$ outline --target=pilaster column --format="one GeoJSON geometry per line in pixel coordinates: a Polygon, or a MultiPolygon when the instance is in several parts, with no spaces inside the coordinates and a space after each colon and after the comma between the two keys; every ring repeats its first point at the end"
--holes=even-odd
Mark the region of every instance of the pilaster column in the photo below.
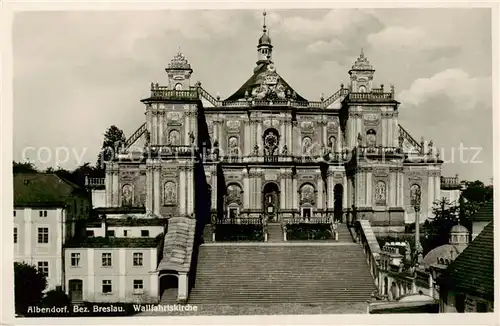
{"type": "Polygon", "coordinates": [[[365,185],[366,196],[365,200],[366,206],[372,207],[370,206],[374,205],[372,203],[372,186],[373,188],[372,181],[372,172],[370,171],[369,170],[366,174],[366,187],[365,185]]]}
{"type": "Polygon", "coordinates": [[[343,139],[341,130],[340,125],[338,125],[337,130],[337,134],[336,151],[339,152],[340,152],[342,147],[343,139]]]}
{"type": "Polygon", "coordinates": [[[428,211],[432,211],[433,202],[435,197],[434,194],[434,178],[432,174],[433,171],[428,171],[429,174],[427,180],[428,178],[427,196],[428,198],[427,203],[428,211]]]}
{"type": "Polygon", "coordinates": [[[158,216],[160,216],[161,199],[160,194],[160,187],[161,189],[160,182],[160,172],[161,166],[159,166],[159,162],[155,162],[154,171],[153,178],[154,176],[154,205],[153,203],[154,210],[154,214],[158,216]]]}
{"type": "Polygon", "coordinates": [[[323,134],[322,140],[324,145],[326,146],[328,145],[327,134],[327,127],[326,122],[325,122],[322,127],[322,136],[323,134]]]}
{"type": "Polygon", "coordinates": [[[321,176],[321,172],[319,169],[315,172],[319,175],[317,181],[317,208],[319,209],[323,209],[324,207],[324,193],[323,195],[324,187],[324,182],[322,177],[321,176]]]}
{"type": "Polygon", "coordinates": [[[194,213],[194,174],[193,167],[188,165],[186,175],[187,181],[186,179],[187,187],[187,197],[188,201],[187,206],[187,212],[185,212],[189,215],[193,213],[194,213]]]}
{"type": "Polygon", "coordinates": [[[257,124],[257,133],[256,135],[257,139],[257,143],[259,147],[259,152],[262,152],[263,147],[262,134],[262,122],[260,119],[257,124]]]}
{"type": "MultiPolygon", "coordinates": [[[[151,137],[152,135],[153,130],[152,125],[152,115],[151,108],[148,104],[146,114],[146,126],[147,130],[150,134],[151,137]]],[[[150,141],[152,140],[151,138],[150,141]]]]}
{"type": "Polygon", "coordinates": [[[301,156],[303,155],[302,150],[302,140],[300,128],[300,126],[298,123],[294,126],[295,134],[295,141],[296,143],[294,147],[296,157],[297,156],[301,156]]]}
{"type": "Polygon", "coordinates": [[[186,208],[187,210],[186,203],[186,186],[187,188],[186,179],[186,171],[184,166],[180,166],[179,177],[179,215],[186,215],[186,208]]]}
{"type": "Polygon", "coordinates": [[[184,112],[184,136],[182,142],[180,143],[184,145],[188,144],[189,140],[190,122],[190,113],[188,112],[184,112]]]}
{"type": "Polygon", "coordinates": [[[262,209],[262,169],[258,168],[260,169],[257,169],[256,185],[255,200],[255,208],[258,209],[262,209]]]}
{"type": "Polygon", "coordinates": [[[292,209],[293,207],[293,191],[291,191],[293,186],[293,184],[292,177],[290,173],[287,174],[286,183],[286,204],[286,209],[292,209]]]}
{"type": "MultiPolygon", "coordinates": [[[[286,143],[286,134],[285,125],[284,121],[280,121],[280,139],[279,141],[280,147],[283,147],[286,143]]],[[[281,148],[278,148],[279,152],[281,155],[281,148]]]]}
{"type": "Polygon", "coordinates": [[[218,128],[219,149],[220,149],[224,150],[221,152],[223,156],[225,156],[227,151],[227,147],[226,144],[227,140],[225,139],[224,138],[224,123],[223,121],[219,121],[218,127],[217,130],[218,128]]]}
{"type": "Polygon", "coordinates": [[[212,173],[211,178],[212,180],[211,187],[212,192],[211,197],[212,202],[211,209],[218,209],[217,205],[218,191],[217,182],[218,182],[216,169],[215,166],[212,166],[212,173]]]}
{"type": "Polygon", "coordinates": [[[435,171],[434,182],[434,200],[441,200],[441,186],[440,171],[438,170],[435,171]]]}
{"type": "Polygon", "coordinates": [[[388,121],[385,115],[383,113],[382,117],[381,122],[382,120],[382,146],[385,147],[386,147],[388,142],[387,139],[389,138],[388,135],[388,121]]]}
{"type": "Polygon", "coordinates": [[[293,147],[292,132],[292,123],[288,121],[287,121],[286,125],[287,135],[286,144],[290,155],[293,155],[294,151],[293,147]]]}
{"type": "Polygon", "coordinates": [[[397,172],[394,171],[390,173],[390,180],[389,197],[389,206],[391,207],[398,206],[396,205],[397,199],[397,193],[399,190],[399,188],[397,188],[397,172]]]}
{"type": "Polygon", "coordinates": [[[399,126],[397,116],[396,114],[393,114],[393,120],[392,118],[393,126],[393,131],[392,129],[393,135],[393,143],[395,147],[397,147],[399,142],[399,126]]]}
{"type": "Polygon", "coordinates": [[[299,209],[298,198],[298,184],[297,175],[294,175],[293,177],[292,186],[293,204],[293,208],[294,210],[298,210],[299,209]]]}
{"type": "MultiPolygon", "coordinates": [[[[335,199],[334,192],[334,173],[332,167],[329,167],[329,169],[327,173],[327,198],[328,204],[327,202],[327,207],[330,211],[334,209],[334,203],[335,199]]],[[[345,193],[344,196],[345,198],[345,193]]]]}
{"type": "Polygon", "coordinates": [[[152,111],[152,117],[151,142],[152,145],[156,145],[158,143],[157,140],[157,113],[156,109],[152,111]]]}
{"type": "Polygon", "coordinates": [[[287,191],[286,186],[286,178],[284,169],[281,169],[280,184],[280,209],[282,210],[287,209],[286,196],[287,191]]]}
{"type": "Polygon", "coordinates": [[[218,131],[218,126],[219,122],[216,120],[215,119],[212,123],[213,132],[212,133],[213,140],[212,143],[216,140],[219,142],[219,147],[220,145],[220,141],[218,131]]]}
{"type": "Polygon", "coordinates": [[[126,265],[126,252],[125,248],[121,248],[119,249],[118,250],[118,273],[119,285],[118,290],[119,294],[118,296],[120,301],[124,302],[126,299],[126,288],[127,290],[126,281],[127,270],[126,265]]]}
{"type": "MultiPolygon", "coordinates": [[[[357,124],[356,130],[355,137],[357,137],[360,132],[362,136],[364,140],[365,139],[365,135],[362,131],[362,120],[360,116],[360,114],[359,112],[356,116],[356,126],[357,124]]],[[[356,140],[356,138],[354,139],[356,140]]]]}
{"type": "Polygon", "coordinates": [[[105,179],[105,203],[106,207],[112,207],[111,195],[112,193],[112,174],[109,168],[106,168],[105,179]]]}
{"type": "Polygon", "coordinates": [[[343,208],[349,208],[350,206],[348,202],[348,200],[350,193],[348,190],[349,190],[348,181],[346,174],[344,172],[343,179],[343,194],[342,199],[343,203],[342,204],[343,208]]]}
{"type": "Polygon", "coordinates": [[[153,211],[153,186],[152,188],[153,178],[152,167],[150,162],[146,162],[146,212],[148,213],[152,213],[153,211]]]}
{"type": "Polygon", "coordinates": [[[244,193],[243,202],[243,208],[245,209],[249,209],[250,207],[250,182],[249,178],[248,171],[245,167],[242,172],[243,176],[243,188],[244,193]]]}
{"type": "Polygon", "coordinates": [[[402,172],[403,171],[398,171],[397,175],[398,177],[398,185],[397,190],[398,194],[397,199],[397,206],[400,207],[404,207],[404,176],[402,172]]]}
{"type": "Polygon", "coordinates": [[[159,145],[163,145],[164,133],[164,127],[165,111],[160,111],[159,114],[159,132],[158,143],[159,145]]]}
{"type": "Polygon", "coordinates": [[[388,141],[387,146],[390,147],[395,147],[394,142],[393,130],[394,122],[393,124],[392,114],[390,118],[389,116],[387,127],[387,135],[388,141]]]}
{"type": "Polygon", "coordinates": [[[118,171],[116,168],[115,164],[113,164],[113,172],[112,170],[113,178],[113,196],[112,194],[113,200],[113,205],[114,207],[118,207],[121,206],[119,202],[120,195],[119,182],[119,176],[118,171]]]}
{"type": "Polygon", "coordinates": [[[244,125],[244,142],[240,141],[240,148],[242,144],[243,145],[242,152],[243,150],[243,155],[246,156],[250,154],[252,150],[250,147],[251,143],[250,136],[250,126],[249,121],[246,121],[244,125]]]}

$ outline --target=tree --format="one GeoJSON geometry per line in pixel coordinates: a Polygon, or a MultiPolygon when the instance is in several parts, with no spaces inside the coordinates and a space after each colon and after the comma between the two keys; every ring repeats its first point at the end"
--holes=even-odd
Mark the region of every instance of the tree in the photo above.
{"type": "Polygon", "coordinates": [[[432,249],[449,242],[449,233],[451,228],[459,222],[459,206],[454,202],[450,202],[448,198],[444,198],[434,202],[434,205],[432,209],[434,216],[429,218],[424,224],[423,227],[424,238],[421,245],[425,248],[424,252],[432,249]]]}
{"type": "Polygon", "coordinates": [[[50,308],[55,307],[60,307],[69,306],[71,305],[71,301],[67,294],[59,287],[58,288],[48,291],[43,298],[41,304],[42,307],[50,308]]]}
{"type": "Polygon", "coordinates": [[[15,310],[17,314],[26,314],[29,306],[34,306],[39,305],[43,297],[43,291],[45,290],[47,283],[46,278],[43,274],[39,272],[35,266],[27,265],[29,264],[14,262],[15,284],[14,288],[15,310]]]}
{"type": "Polygon", "coordinates": [[[17,162],[13,161],[13,173],[37,173],[39,172],[34,163],[30,162],[23,162],[25,163],[17,162]]]}
{"type": "Polygon", "coordinates": [[[124,144],[126,140],[124,132],[116,126],[112,125],[105,131],[104,138],[101,150],[98,156],[98,160],[96,166],[99,169],[104,169],[105,163],[111,160],[114,156],[118,149],[124,144]]]}
{"type": "Polygon", "coordinates": [[[493,186],[485,186],[483,182],[477,180],[472,182],[465,182],[465,188],[462,193],[462,195],[467,202],[471,202],[482,203],[493,200],[493,186]]]}

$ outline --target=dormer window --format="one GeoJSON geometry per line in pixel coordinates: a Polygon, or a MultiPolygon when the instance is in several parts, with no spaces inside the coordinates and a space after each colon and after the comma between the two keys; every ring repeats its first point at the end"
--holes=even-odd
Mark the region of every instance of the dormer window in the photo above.
{"type": "Polygon", "coordinates": [[[175,90],[182,90],[182,84],[181,83],[177,83],[175,86],[175,90]]]}
{"type": "Polygon", "coordinates": [[[360,94],[361,93],[365,93],[366,91],[366,87],[364,86],[360,86],[359,89],[360,94]]]}

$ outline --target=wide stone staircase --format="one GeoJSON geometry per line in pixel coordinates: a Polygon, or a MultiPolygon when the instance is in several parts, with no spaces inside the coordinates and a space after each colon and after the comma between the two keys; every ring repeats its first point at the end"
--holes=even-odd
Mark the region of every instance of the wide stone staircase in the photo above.
{"type": "Polygon", "coordinates": [[[284,242],[283,232],[281,224],[277,223],[270,223],[267,225],[268,239],[267,237],[268,242],[284,242]]]}
{"type": "Polygon", "coordinates": [[[201,245],[198,259],[196,283],[190,294],[189,304],[255,304],[278,303],[364,303],[370,300],[376,288],[361,247],[352,241],[352,237],[349,242],[313,242],[249,243],[209,243],[201,245]]]}

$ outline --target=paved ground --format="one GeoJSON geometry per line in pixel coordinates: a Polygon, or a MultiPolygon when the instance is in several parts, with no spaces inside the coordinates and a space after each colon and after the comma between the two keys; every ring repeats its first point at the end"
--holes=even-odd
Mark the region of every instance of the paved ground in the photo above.
{"type": "Polygon", "coordinates": [[[237,305],[215,304],[209,304],[197,305],[197,311],[181,312],[145,312],[137,314],[136,316],[192,316],[215,315],[275,315],[330,314],[367,314],[367,303],[362,303],[358,304],[281,304],[255,305],[237,305]]]}

